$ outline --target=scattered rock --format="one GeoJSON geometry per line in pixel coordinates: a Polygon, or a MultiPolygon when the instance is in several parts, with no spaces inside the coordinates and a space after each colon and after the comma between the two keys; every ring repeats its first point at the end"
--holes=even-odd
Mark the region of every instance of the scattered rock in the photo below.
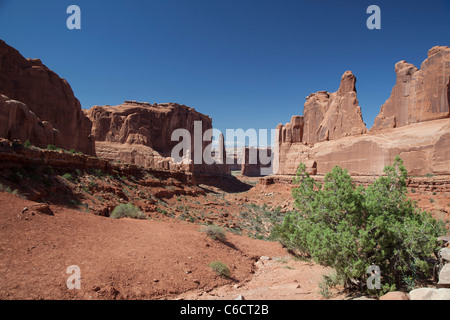
{"type": "Polygon", "coordinates": [[[53,216],[54,214],[49,205],[47,204],[35,204],[37,205],[32,205],[30,208],[31,210],[39,213],[53,216]]]}
{"type": "Polygon", "coordinates": [[[244,296],[240,295],[238,297],[233,300],[245,300],[244,296]]]}
{"type": "Polygon", "coordinates": [[[439,255],[440,259],[442,259],[444,263],[445,262],[450,262],[450,249],[444,248],[440,250],[439,255]]]}

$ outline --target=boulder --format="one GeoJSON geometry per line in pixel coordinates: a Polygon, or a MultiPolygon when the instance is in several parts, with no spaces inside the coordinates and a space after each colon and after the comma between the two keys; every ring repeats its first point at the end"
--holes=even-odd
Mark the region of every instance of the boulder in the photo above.
{"type": "Polygon", "coordinates": [[[424,288],[419,288],[421,289],[416,289],[412,291],[409,293],[410,299],[411,300],[450,300],[450,289],[444,289],[424,288]]]}
{"type": "MultiPolygon", "coordinates": [[[[47,67],[38,59],[26,59],[15,49],[0,40],[0,93],[14,100],[24,103],[41,121],[50,123],[61,134],[61,138],[55,142],[58,147],[69,150],[73,149],[91,155],[95,155],[95,149],[94,140],[91,136],[91,122],[82,111],[80,103],[76,98],[68,82],[61,78],[47,67]]],[[[53,131],[47,125],[47,132],[53,131]]]]}
{"type": "Polygon", "coordinates": [[[450,261],[450,249],[446,248],[444,248],[439,251],[439,256],[440,260],[444,263],[449,263],[450,261]]]}
{"type": "Polygon", "coordinates": [[[32,205],[29,209],[32,211],[34,211],[41,214],[49,215],[53,216],[54,214],[49,205],[44,203],[40,203],[38,204],[32,205]]]}
{"type": "Polygon", "coordinates": [[[439,272],[439,279],[438,286],[441,288],[450,288],[450,263],[446,263],[439,272]]]}
{"type": "Polygon", "coordinates": [[[381,296],[379,300],[410,300],[407,294],[403,292],[397,291],[393,292],[390,292],[382,296],[381,296]]]}

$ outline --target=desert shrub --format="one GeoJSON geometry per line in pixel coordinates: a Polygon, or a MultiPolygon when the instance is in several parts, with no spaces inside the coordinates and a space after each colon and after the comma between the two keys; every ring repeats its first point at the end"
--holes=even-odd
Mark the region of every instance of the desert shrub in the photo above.
{"type": "Polygon", "coordinates": [[[140,209],[136,207],[131,204],[121,204],[117,206],[116,206],[112,213],[110,217],[114,219],[127,218],[125,217],[136,219],[145,219],[146,215],[139,210],[140,209]]]}
{"type": "Polygon", "coordinates": [[[226,231],[222,228],[220,226],[214,225],[207,225],[202,228],[202,231],[206,233],[211,239],[216,240],[223,242],[227,241],[226,240],[226,231]]]}
{"type": "Polygon", "coordinates": [[[319,283],[319,293],[326,299],[327,299],[331,298],[332,294],[330,291],[330,289],[343,284],[343,279],[339,278],[338,274],[336,272],[332,272],[330,273],[322,276],[322,280],[319,283]]]}
{"type": "Polygon", "coordinates": [[[323,185],[315,181],[307,174],[305,164],[300,165],[294,182],[298,185],[292,192],[297,210],[285,216],[284,222],[276,227],[275,232],[280,241],[289,248],[311,257],[317,262],[335,269],[338,277],[344,279],[345,287],[366,291],[367,268],[372,265],[376,265],[380,268],[382,289],[377,294],[400,288],[404,277],[428,278],[431,274],[433,265],[427,262],[438,250],[437,237],[445,232],[443,224],[432,218],[430,214],[419,209],[415,203],[407,197],[407,190],[406,186],[407,172],[400,157],[396,157],[394,164],[384,169],[385,174],[366,188],[356,187],[347,171],[337,166],[330,172],[326,174],[323,185]]]}
{"type": "Polygon", "coordinates": [[[55,151],[59,149],[54,145],[50,144],[47,146],[47,150],[55,151]]]}
{"type": "Polygon", "coordinates": [[[219,275],[224,277],[228,278],[231,276],[231,272],[229,268],[228,268],[226,264],[220,261],[214,261],[209,264],[209,266],[210,268],[219,275]]]}
{"type": "Polygon", "coordinates": [[[99,178],[103,178],[105,175],[105,173],[100,169],[94,169],[93,172],[94,175],[99,178]]]}
{"type": "Polygon", "coordinates": [[[67,173],[61,176],[61,177],[69,181],[73,181],[74,180],[72,175],[69,173],[67,173]]]}

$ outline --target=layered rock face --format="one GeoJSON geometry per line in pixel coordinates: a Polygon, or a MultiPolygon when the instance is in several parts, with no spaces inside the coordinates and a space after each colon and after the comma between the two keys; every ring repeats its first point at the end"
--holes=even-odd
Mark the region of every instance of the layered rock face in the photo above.
{"type": "Polygon", "coordinates": [[[280,147],[280,162],[278,174],[287,175],[294,175],[300,163],[306,163],[309,173],[322,175],[332,170],[334,166],[338,165],[346,169],[354,176],[363,175],[382,175],[385,165],[391,165],[396,155],[401,157],[409,174],[420,176],[429,174],[438,175],[450,175],[450,118],[414,124],[400,128],[385,130],[354,137],[347,137],[331,141],[316,143],[313,147],[298,143],[289,145],[283,143],[280,147]]]}
{"type": "Polygon", "coordinates": [[[173,103],[156,104],[142,103],[134,101],[125,101],[122,105],[114,106],[94,106],[85,113],[91,119],[93,124],[92,133],[96,141],[97,154],[102,157],[117,161],[131,163],[148,167],[164,169],[178,169],[201,173],[210,173],[225,174],[227,170],[225,166],[218,166],[202,164],[194,164],[194,160],[200,155],[195,154],[195,142],[200,146],[202,153],[211,142],[201,140],[196,142],[194,136],[196,129],[203,135],[208,129],[212,129],[212,119],[200,113],[189,107],[173,103]],[[179,144],[180,140],[172,141],[172,133],[177,129],[185,129],[189,132],[191,139],[189,146],[190,161],[186,153],[186,160],[178,164],[170,158],[173,148],[179,144]]]}
{"type": "MultiPolygon", "coordinates": [[[[62,79],[55,73],[49,69],[38,59],[26,59],[15,49],[0,40],[0,93],[12,99],[23,103],[42,121],[50,122],[52,126],[60,132],[62,139],[54,141],[58,147],[69,150],[72,149],[91,155],[95,155],[95,144],[94,140],[91,136],[91,122],[83,113],[81,107],[80,102],[76,99],[70,86],[66,80],[62,79]]],[[[52,143],[49,139],[48,144],[52,143]]]]}
{"type": "Polygon", "coordinates": [[[12,100],[3,95],[0,95],[0,136],[10,140],[20,140],[25,143],[28,139],[33,145],[43,148],[46,148],[48,144],[61,145],[63,140],[61,134],[58,130],[54,129],[51,123],[47,121],[41,121],[23,102],[12,100]]]}
{"type": "Polygon", "coordinates": [[[305,163],[310,173],[324,174],[337,165],[346,169],[353,175],[382,175],[384,166],[392,164],[396,154],[402,158],[409,173],[413,175],[450,175],[450,124],[449,112],[450,68],[450,47],[434,47],[428,53],[428,59],[424,61],[420,70],[402,60],[396,64],[397,82],[389,99],[381,109],[373,127],[368,133],[363,123],[360,109],[357,102],[354,75],[349,72],[344,73],[339,90],[333,94],[321,91],[308,97],[306,103],[303,117],[293,117],[290,124],[277,126],[277,144],[275,148],[279,152],[275,155],[276,173],[282,175],[294,175],[300,163],[305,163]],[[293,133],[294,124],[301,129],[293,133]]]}
{"type": "Polygon", "coordinates": [[[413,65],[403,60],[399,62],[395,65],[395,71],[397,76],[397,80],[390,97],[381,108],[380,114],[376,117],[372,131],[388,128],[395,128],[414,123],[439,119],[450,117],[450,47],[436,46],[428,51],[428,57],[422,64],[420,70],[413,65]]]}
{"type": "Polygon", "coordinates": [[[322,91],[312,94],[308,97],[304,107],[304,131],[303,142],[312,143],[329,140],[333,140],[352,135],[359,135],[365,133],[367,130],[362,118],[361,110],[358,104],[355,83],[356,85],[356,78],[351,71],[347,71],[342,75],[340,87],[337,92],[333,93],[322,91]]]}
{"type": "Polygon", "coordinates": [[[295,143],[302,142],[306,144],[313,144],[317,142],[324,141],[333,140],[348,136],[360,135],[366,133],[367,129],[362,118],[361,108],[359,107],[356,92],[356,78],[351,71],[347,71],[342,75],[340,86],[337,92],[332,93],[325,91],[321,91],[314,93],[307,97],[304,107],[304,116],[293,116],[290,123],[286,123],[285,125],[279,124],[277,128],[280,132],[279,137],[279,143],[295,143]]]}

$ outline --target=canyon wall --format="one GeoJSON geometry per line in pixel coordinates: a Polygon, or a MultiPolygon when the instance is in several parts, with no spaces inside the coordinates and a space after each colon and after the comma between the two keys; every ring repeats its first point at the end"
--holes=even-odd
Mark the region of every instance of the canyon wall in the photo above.
{"type": "Polygon", "coordinates": [[[62,135],[58,130],[54,129],[52,124],[47,121],[42,121],[22,102],[9,99],[8,97],[0,94],[0,137],[12,140],[18,139],[25,143],[28,139],[33,145],[43,148],[47,148],[48,144],[58,145],[62,145],[62,135]]]}
{"type": "MultiPolygon", "coordinates": [[[[91,133],[91,122],[82,111],[80,103],[75,97],[71,88],[67,81],[61,78],[47,67],[38,59],[26,59],[15,49],[0,40],[0,93],[12,100],[20,101],[42,121],[59,131],[60,138],[56,139],[49,135],[49,141],[36,139],[36,134],[28,137],[21,135],[20,138],[28,140],[32,143],[43,145],[50,144],[55,144],[59,147],[68,150],[73,149],[91,155],[95,155],[95,143],[91,133]]],[[[16,139],[20,137],[12,136],[8,138],[16,139]]],[[[6,112],[2,106],[2,112],[6,112]]],[[[7,131],[3,127],[2,132],[7,131]]]]}
{"type": "Polygon", "coordinates": [[[371,130],[379,130],[387,128],[397,128],[414,123],[439,119],[449,118],[450,114],[449,106],[450,102],[450,47],[436,46],[428,51],[428,57],[422,64],[420,70],[412,64],[408,63],[404,60],[399,62],[395,65],[395,71],[397,78],[396,83],[393,89],[390,97],[381,108],[379,115],[375,119],[374,125],[371,130]]]}
{"type": "Polygon", "coordinates": [[[305,163],[309,173],[323,175],[337,165],[346,169],[353,175],[382,175],[384,166],[392,164],[396,154],[402,158],[410,175],[450,175],[450,123],[449,112],[450,90],[450,48],[438,46],[431,49],[420,70],[404,61],[397,63],[395,67],[397,82],[390,97],[382,107],[371,130],[367,131],[362,120],[361,112],[356,95],[356,79],[351,72],[344,73],[339,90],[333,94],[323,91],[310,95],[305,103],[304,116],[294,116],[287,125],[277,125],[275,161],[278,175],[294,175],[300,163],[305,163]]]}

